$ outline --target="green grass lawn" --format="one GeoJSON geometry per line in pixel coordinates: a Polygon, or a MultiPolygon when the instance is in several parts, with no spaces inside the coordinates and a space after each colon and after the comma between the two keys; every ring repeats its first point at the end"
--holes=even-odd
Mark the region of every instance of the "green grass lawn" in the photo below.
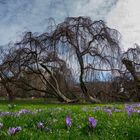
{"type": "MultiPolygon", "coordinates": [[[[0,121],[3,125],[0,131],[0,140],[58,140],[140,140],[140,113],[134,113],[129,117],[125,109],[124,104],[101,104],[85,105],[81,105],[51,104],[46,104],[41,102],[33,101],[17,101],[13,104],[17,106],[8,105],[5,101],[1,101],[0,106],[0,121]],[[8,131],[10,127],[16,127],[21,125],[22,130],[13,135],[9,135],[8,131]],[[97,121],[97,125],[94,129],[91,126],[88,119],[90,117],[94,117],[97,121]],[[71,116],[72,120],[72,126],[67,128],[66,123],[66,116],[71,116]],[[27,109],[32,112],[26,113],[17,114],[21,109],[27,109]],[[37,127],[38,122],[42,122],[44,126],[42,129],[37,127]],[[112,115],[109,115],[104,109],[106,108],[112,110],[112,115]],[[10,115],[2,115],[2,112],[8,112],[6,111],[13,113],[10,115]],[[100,110],[95,111],[95,107],[99,106],[102,109],[100,110]],[[119,108],[119,111],[115,110],[119,108]]],[[[140,109],[137,106],[136,110],[140,109]]]]}

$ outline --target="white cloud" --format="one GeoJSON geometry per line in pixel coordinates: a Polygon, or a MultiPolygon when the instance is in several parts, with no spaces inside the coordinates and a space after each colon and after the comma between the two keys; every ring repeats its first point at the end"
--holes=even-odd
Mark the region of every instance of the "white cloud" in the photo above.
{"type": "Polygon", "coordinates": [[[7,43],[12,40],[14,41],[17,40],[18,36],[24,32],[25,30],[29,30],[35,32],[43,32],[47,27],[47,22],[46,22],[49,17],[53,17],[56,21],[57,23],[62,21],[65,17],[70,16],[88,16],[92,17],[93,20],[105,19],[106,16],[114,5],[116,4],[117,0],[66,0],[5,0],[4,2],[0,3],[0,29],[1,27],[0,34],[1,38],[0,39],[0,44],[2,45],[7,43]]]}
{"type": "Polygon", "coordinates": [[[136,43],[140,44],[140,0],[119,0],[116,7],[111,11],[107,18],[107,22],[109,26],[115,28],[120,31],[120,32],[122,35],[122,44],[126,50],[129,47],[133,47],[134,43],[136,43]]]}

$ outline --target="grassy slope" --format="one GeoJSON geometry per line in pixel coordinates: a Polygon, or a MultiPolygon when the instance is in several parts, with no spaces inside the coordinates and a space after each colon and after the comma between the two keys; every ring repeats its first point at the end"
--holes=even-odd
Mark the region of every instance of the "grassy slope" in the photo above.
{"type": "Polygon", "coordinates": [[[122,109],[124,108],[124,105],[120,104],[112,105],[113,104],[101,105],[70,105],[44,104],[40,102],[29,102],[31,101],[25,102],[27,101],[21,102],[17,101],[16,103],[15,101],[16,107],[13,109],[9,109],[7,103],[3,102],[4,103],[0,103],[0,111],[9,111],[14,112],[24,108],[33,110],[38,109],[43,109],[45,110],[35,115],[28,114],[22,115],[19,117],[13,117],[9,116],[1,117],[0,120],[4,125],[4,126],[0,132],[0,140],[14,139],[17,140],[73,140],[135,140],[140,139],[140,116],[137,114],[132,115],[132,117],[128,117],[126,112],[114,112],[112,116],[113,117],[109,117],[107,113],[103,111],[99,111],[95,113],[93,112],[93,108],[96,106],[113,106],[117,108],[122,109]],[[15,126],[20,126],[24,129],[23,130],[15,135],[16,136],[11,136],[7,134],[7,131],[9,127],[17,127],[15,126]],[[95,117],[98,121],[97,127],[94,129],[89,129],[88,124],[89,126],[88,117],[91,116],[95,117]],[[68,130],[66,127],[65,122],[65,118],[67,115],[71,115],[73,122],[72,128],[68,130]],[[45,123],[46,128],[43,130],[39,130],[36,126],[36,124],[41,121],[45,123]]]}

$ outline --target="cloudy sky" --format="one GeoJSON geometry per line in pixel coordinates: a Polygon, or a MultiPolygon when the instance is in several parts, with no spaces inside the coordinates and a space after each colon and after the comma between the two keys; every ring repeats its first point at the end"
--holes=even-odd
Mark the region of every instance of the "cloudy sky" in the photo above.
{"type": "Polygon", "coordinates": [[[41,32],[45,31],[47,28],[48,18],[53,17],[56,21],[56,23],[60,23],[62,21],[68,16],[90,16],[94,20],[101,20],[99,19],[105,20],[108,25],[113,28],[117,29],[122,35],[122,44],[125,48],[132,47],[134,43],[140,44],[140,9],[139,11],[140,0],[84,0],[0,0],[0,45],[4,45],[11,41],[15,41],[20,39],[20,37],[24,31],[41,32]]]}

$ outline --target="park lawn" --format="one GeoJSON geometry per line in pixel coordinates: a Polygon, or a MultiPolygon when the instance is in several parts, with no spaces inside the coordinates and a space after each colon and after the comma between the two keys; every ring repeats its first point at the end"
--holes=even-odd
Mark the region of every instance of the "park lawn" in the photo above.
{"type": "MultiPolygon", "coordinates": [[[[72,105],[62,104],[47,104],[42,102],[28,101],[17,101],[12,104],[7,103],[1,100],[0,107],[0,121],[3,125],[0,131],[0,140],[140,140],[140,113],[132,113],[130,117],[128,115],[124,104],[90,104],[80,105],[76,104],[72,105]],[[8,131],[10,127],[16,127],[21,125],[22,130],[14,135],[9,135],[8,131]],[[94,117],[97,121],[97,125],[94,129],[91,126],[88,119],[90,117],[94,117]],[[72,127],[66,127],[66,117],[69,116],[72,118],[72,127]],[[43,122],[44,128],[38,128],[37,125],[39,122],[43,122]],[[23,108],[28,111],[17,116],[17,112],[22,112],[23,108]],[[110,115],[103,109],[109,109],[112,111],[112,115],[110,115]],[[13,114],[2,115],[3,112],[9,112],[13,114]]],[[[139,110],[138,106],[136,109],[139,110]]]]}

